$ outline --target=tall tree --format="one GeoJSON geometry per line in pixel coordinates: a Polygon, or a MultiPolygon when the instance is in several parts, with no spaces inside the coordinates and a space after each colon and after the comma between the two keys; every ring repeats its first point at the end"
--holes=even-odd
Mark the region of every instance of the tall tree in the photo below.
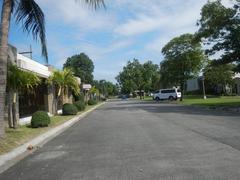
{"type": "Polygon", "coordinates": [[[142,90],[142,86],[143,80],[142,75],[143,71],[142,70],[142,66],[139,61],[140,60],[135,59],[131,62],[132,61],[128,61],[127,65],[124,67],[122,72],[120,72],[116,79],[121,86],[122,93],[126,93],[128,94],[132,93],[137,90],[142,90]]]}
{"type": "Polygon", "coordinates": [[[234,69],[234,65],[230,64],[222,64],[215,66],[217,65],[213,65],[213,62],[209,62],[209,64],[204,68],[203,72],[205,79],[206,84],[208,84],[213,87],[218,87],[216,86],[221,85],[222,87],[222,92],[225,93],[224,91],[226,90],[226,86],[229,85],[231,86],[233,83],[233,78],[234,74],[233,69],[234,69]]]}
{"type": "Polygon", "coordinates": [[[200,43],[197,43],[193,42],[194,36],[191,34],[185,34],[178,37],[174,38],[163,47],[162,52],[165,57],[164,62],[163,60],[160,66],[161,66],[161,77],[164,82],[168,85],[173,85],[177,86],[180,85],[183,94],[186,81],[187,80],[197,75],[201,69],[205,58],[202,48],[200,43]]]}
{"type": "Polygon", "coordinates": [[[106,97],[111,96],[117,95],[118,93],[118,89],[116,85],[111,82],[104,80],[99,80],[101,81],[94,80],[93,86],[94,85],[99,91],[99,93],[106,97]]]}
{"type": "Polygon", "coordinates": [[[152,61],[149,61],[143,64],[143,77],[146,84],[145,83],[144,90],[147,92],[151,92],[157,90],[155,89],[159,89],[160,85],[160,74],[159,65],[155,64],[154,65],[152,61]]]}
{"type": "Polygon", "coordinates": [[[153,84],[155,87],[157,83],[153,81],[157,80],[159,75],[159,70],[158,65],[153,64],[151,61],[145,62],[147,63],[142,64],[136,59],[135,59],[131,62],[130,60],[127,64],[119,74],[116,78],[121,87],[122,93],[126,93],[128,94],[132,93],[137,90],[140,92],[140,98],[142,98],[143,93],[141,92],[146,91],[154,90],[153,84]]]}
{"type": "Polygon", "coordinates": [[[230,63],[235,62],[240,62],[240,13],[239,9],[240,5],[239,0],[234,0],[235,4],[232,8],[226,7],[222,4],[221,0],[216,0],[214,1],[210,1],[205,5],[203,7],[201,11],[201,17],[199,21],[198,20],[199,29],[196,35],[196,39],[203,42],[203,43],[208,45],[206,52],[209,55],[216,55],[217,58],[215,62],[222,64],[230,63]]]}
{"type": "Polygon", "coordinates": [[[83,83],[88,83],[92,84],[93,82],[93,76],[94,66],[93,62],[86,54],[82,53],[81,54],[72,56],[73,57],[69,57],[64,65],[64,68],[71,68],[73,71],[75,76],[79,77],[83,83]]]}
{"type": "MultiPolygon", "coordinates": [[[[4,113],[5,99],[6,87],[7,73],[8,39],[11,16],[12,12],[14,14],[16,22],[22,24],[23,30],[28,32],[32,34],[35,40],[40,39],[42,47],[42,54],[45,58],[47,62],[48,60],[45,35],[45,21],[43,12],[34,0],[3,0],[2,7],[0,33],[0,137],[4,137],[5,133],[4,128],[5,127],[4,122],[4,113]]],[[[98,7],[104,5],[105,7],[104,0],[82,0],[96,9],[98,7]]]]}

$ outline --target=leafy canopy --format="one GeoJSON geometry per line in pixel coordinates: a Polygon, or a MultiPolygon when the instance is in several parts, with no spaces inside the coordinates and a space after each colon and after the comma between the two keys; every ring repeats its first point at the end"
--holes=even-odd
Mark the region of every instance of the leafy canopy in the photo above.
{"type": "Polygon", "coordinates": [[[191,34],[184,34],[180,36],[175,38],[174,38],[163,47],[162,52],[165,58],[161,63],[160,67],[162,68],[160,69],[161,75],[161,80],[165,86],[176,85],[174,86],[179,85],[183,86],[186,80],[198,75],[199,71],[200,71],[205,60],[205,57],[202,49],[200,43],[197,43],[193,42],[194,36],[191,34]]]}
{"type": "Polygon", "coordinates": [[[94,80],[93,84],[99,91],[99,93],[105,96],[109,96],[110,94],[110,96],[117,95],[118,93],[118,89],[117,85],[116,85],[111,82],[104,80],[94,80]]]}
{"type": "Polygon", "coordinates": [[[216,0],[214,1],[210,1],[205,5],[203,7],[201,11],[201,17],[199,21],[198,20],[199,29],[196,35],[196,39],[203,42],[204,44],[208,45],[206,52],[209,55],[217,55],[217,53],[221,53],[220,57],[217,57],[215,62],[223,64],[234,62],[240,62],[240,18],[239,7],[240,3],[239,0],[235,0],[235,5],[230,8],[226,7],[222,4],[221,0],[216,0]]]}
{"type": "Polygon", "coordinates": [[[151,61],[145,62],[147,63],[142,64],[136,59],[135,59],[131,62],[130,60],[127,64],[119,74],[116,78],[121,87],[122,94],[123,93],[131,93],[135,91],[135,90],[139,90],[141,91],[143,90],[148,91],[152,90],[156,87],[159,82],[159,69],[158,65],[153,64],[151,61]]]}
{"type": "Polygon", "coordinates": [[[206,82],[207,83],[214,86],[221,85],[231,85],[233,82],[233,78],[234,74],[233,70],[234,66],[231,64],[225,64],[216,66],[215,67],[211,61],[204,69],[204,71],[203,71],[206,82]]]}
{"type": "Polygon", "coordinates": [[[72,56],[73,57],[69,57],[64,65],[64,68],[71,68],[74,73],[74,75],[82,79],[80,80],[85,83],[90,83],[90,85],[93,81],[93,76],[94,66],[93,62],[86,54],[82,53],[81,54],[72,56]]]}

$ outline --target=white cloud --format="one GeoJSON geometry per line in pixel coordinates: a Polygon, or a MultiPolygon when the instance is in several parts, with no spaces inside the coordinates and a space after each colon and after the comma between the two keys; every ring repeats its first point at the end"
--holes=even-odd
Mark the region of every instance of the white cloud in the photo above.
{"type": "Polygon", "coordinates": [[[180,1],[181,0],[175,1],[166,1],[168,2],[160,1],[155,1],[146,3],[146,0],[141,0],[136,7],[140,4],[146,8],[141,8],[140,12],[134,17],[128,20],[122,24],[115,28],[115,32],[122,35],[131,36],[153,31],[173,31],[182,27],[189,25],[194,26],[199,15],[200,9],[207,0],[202,0],[197,2],[194,0],[188,0],[184,2],[180,1]]]}
{"type": "Polygon", "coordinates": [[[124,35],[129,36],[136,35],[147,32],[153,31],[159,28],[164,22],[160,21],[162,20],[157,19],[154,17],[152,17],[144,15],[140,15],[135,19],[130,19],[125,23],[119,26],[115,29],[115,32],[124,35]]]}
{"type": "Polygon", "coordinates": [[[65,23],[69,25],[70,26],[81,27],[81,30],[86,30],[107,29],[112,28],[115,22],[114,16],[110,16],[108,12],[104,10],[100,9],[101,10],[94,11],[94,9],[87,6],[87,5],[80,2],[81,1],[77,2],[74,0],[68,0],[70,1],[62,0],[37,0],[39,5],[43,8],[44,12],[48,12],[45,14],[46,18],[52,22],[59,23],[65,23]]]}
{"type": "MultiPolygon", "coordinates": [[[[51,29],[51,33],[48,33],[48,45],[50,53],[54,54],[52,62],[58,66],[60,66],[65,62],[66,58],[80,52],[85,52],[95,61],[96,67],[95,75],[97,79],[106,78],[113,80],[122,67],[129,60],[134,56],[140,59],[150,59],[158,63],[161,59],[161,49],[166,43],[174,37],[184,33],[193,33],[196,29],[196,22],[200,15],[200,9],[208,0],[150,0],[139,0],[135,1],[131,0],[106,0],[107,7],[106,11],[102,9],[95,11],[82,4],[78,4],[75,0],[36,0],[45,13],[47,21],[47,26],[56,27],[58,24],[60,28],[51,29]]],[[[228,0],[223,0],[227,2],[228,0]]]]}

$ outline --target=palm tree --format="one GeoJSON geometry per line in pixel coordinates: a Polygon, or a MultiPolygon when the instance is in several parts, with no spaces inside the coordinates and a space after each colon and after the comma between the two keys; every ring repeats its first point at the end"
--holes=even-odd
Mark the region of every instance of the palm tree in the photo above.
{"type": "Polygon", "coordinates": [[[9,66],[8,64],[7,82],[8,98],[9,114],[8,119],[8,123],[10,128],[17,128],[16,106],[17,96],[17,92],[20,90],[31,90],[39,84],[41,80],[40,79],[36,74],[28,71],[25,71],[21,70],[15,65],[10,64],[9,66]]]}
{"type": "Polygon", "coordinates": [[[75,95],[79,95],[80,93],[80,85],[77,80],[72,71],[72,70],[66,68],[62,71],[58,70],[54,71],[52,75],[49,77],[48,82],[55,87],[55,92],[57,92],[56,97],[57,98],[54,98],[53,108],[53,112],[57,113],[57,106],[59,101],[67,92],[69,88],[73,91],[75,95]]]}
{"type": "MultiPolygon", "coordinates": [[[[45,58],[48,63],[48,57],[46,45],[45,28],[45,23],[44,14],[41,9],[38,5],[34,0],[3,0],[2,8],[2,12],[0,30],[0,137],[4,137],[5,132],[4,129],[4,114],[5,98],[6,89],[7,73],[7,59],[9,27],[10,27],[11,14],[14,14],[17,23],[21,23],[23,27],[23,30],[28,32],[32,34],[35,40],[40,39],[42,47],[42,54],[45,58]]],[[[104,6],[104,0],[82,0],[96,9],[100,6],[104,6]]]]}

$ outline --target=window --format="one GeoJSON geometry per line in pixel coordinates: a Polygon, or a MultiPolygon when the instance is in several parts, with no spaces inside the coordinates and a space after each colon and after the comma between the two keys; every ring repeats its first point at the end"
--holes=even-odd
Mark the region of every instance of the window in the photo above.
{"type": "Polygon", "coordinates": [[[163,94],[170,93],[175,93],[175,89],[167,89],[165,90],[161,90],[162,95],[163,94]]]}

